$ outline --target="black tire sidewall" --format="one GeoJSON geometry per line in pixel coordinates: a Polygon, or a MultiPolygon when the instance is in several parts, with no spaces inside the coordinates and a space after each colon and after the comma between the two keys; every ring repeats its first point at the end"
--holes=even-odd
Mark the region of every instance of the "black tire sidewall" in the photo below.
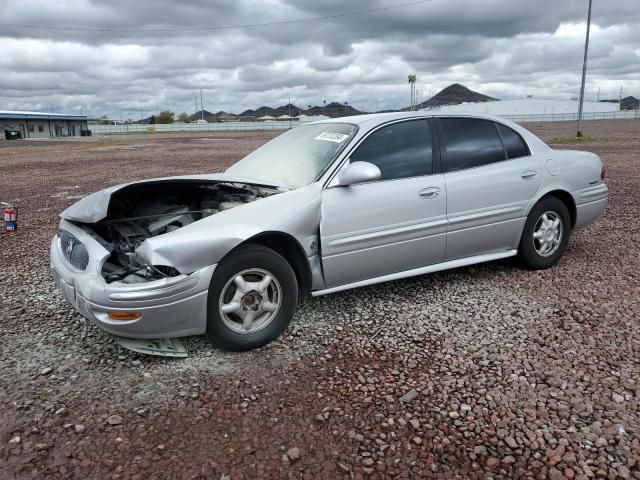
{"type": "Polygon", "coordinates": [[[289,263],[278,253],[266,247],[259,245],[249,245],[240,247],[223,259],[215,270],[210,285],[207,306],[207,336],[217,345],[226,350],[235,351],[242,351],[252,349],[266,344],[278,337],[286,328],[290,322],[297,306],[298,288],[295,274],[289,263]],[[219,299],[223,289],[229,280],[243,270],[254,268],[264,269],[276,278],[282,290],[282,302],[275,318],[267,326],[256,332],[248,334],[241,334],[233,331],[224,324],[219,311],[219,299]]]}
{"type": "Polygon", "coordinates": [[[523,264],[529,268],[538,270],[549,268],[557,263],[564,253],[568,244],[571,231],[571,220],[569,212],[565,204],[559,199],[555,197],[546,197],[537,202],[530,212],[525,223],[520,242],[518,253],[520,259],[523,264]],[[538,220],[542,214],[547,211],[552,211],[558,214],[562,221],[563,229],[563,235],[560,246],[553,255],[546,257],[539,255],[535,248],[532,240],[535,227],[538,220]]]}

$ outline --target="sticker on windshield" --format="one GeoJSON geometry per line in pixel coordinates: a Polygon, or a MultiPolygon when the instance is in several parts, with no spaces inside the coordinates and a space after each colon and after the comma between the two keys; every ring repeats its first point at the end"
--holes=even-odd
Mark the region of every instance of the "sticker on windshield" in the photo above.
{"type": "Polygon", "coordinates": [[[349,137],[349,135],[335,132],[323,132],[314,138],[317,140],[321,140],[328,141],[336,143],[341,143],[349,137]]]}

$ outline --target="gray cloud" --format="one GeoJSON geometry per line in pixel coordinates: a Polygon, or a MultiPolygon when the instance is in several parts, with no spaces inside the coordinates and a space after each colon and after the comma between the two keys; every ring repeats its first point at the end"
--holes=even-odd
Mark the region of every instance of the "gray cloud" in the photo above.
{"type": "MultiPolygon", "coordinates": [[[[141,106],[145,116],[158,108],[192,112],[195,96],[202,87],[208,110],[242,111],[246,108],[287,103],[289,97],[300,106],[321,104],[323,100],[347,101],[361,109],[392,108],[407,104],[406,74],[415,71],[423,98],[456,81],[493,96],[508,98],[531,94],[542,97],[565,98],[578,94],[586,13],[586,0],[433,0],[422,4],[361,15],[249,28],[205,30],[200,27],[263,23],[330,15],[403,3],[399,0],[354,1],[246,0],[152,1],[32,0],[27,7],[21,2],[0,2],[0,49],[0,109],[30,109],[84,112],[93,115],[107,114],[115,118],[139,118],[141,106]],[[11,27],[16,24],[36,26],[41,28],[11,27]],[[157,31],[186,29],[190,31],[157,31]]],[[[635,0],[618,0],[614,6],[594,2],[592,41],[587,91],[592,98],[600,86],[602,96],[616,97],[621,85],[625,94],[640,95],[640,11],[635,0]]]]}

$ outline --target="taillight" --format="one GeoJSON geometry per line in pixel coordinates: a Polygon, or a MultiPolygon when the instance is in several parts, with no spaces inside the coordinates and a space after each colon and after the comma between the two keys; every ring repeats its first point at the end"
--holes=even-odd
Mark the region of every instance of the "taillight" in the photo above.
{"type": "Polygon", "coordinates": [[[604,164],[602,164],[601,169],[600,176],[601,180],[604,180],[606,176],[606,168],[604,164]]]}

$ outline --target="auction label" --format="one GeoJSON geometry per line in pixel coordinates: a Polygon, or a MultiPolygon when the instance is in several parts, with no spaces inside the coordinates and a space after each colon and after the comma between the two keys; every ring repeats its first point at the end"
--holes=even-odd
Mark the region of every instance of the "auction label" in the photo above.
{"type": "Polygon", "coordinates": [[[334,132],[323,132],[314,138],[317,140],[323,140],[332,142],[337,143],[341,143],[350,136],[345,134],[334,132]]]}

